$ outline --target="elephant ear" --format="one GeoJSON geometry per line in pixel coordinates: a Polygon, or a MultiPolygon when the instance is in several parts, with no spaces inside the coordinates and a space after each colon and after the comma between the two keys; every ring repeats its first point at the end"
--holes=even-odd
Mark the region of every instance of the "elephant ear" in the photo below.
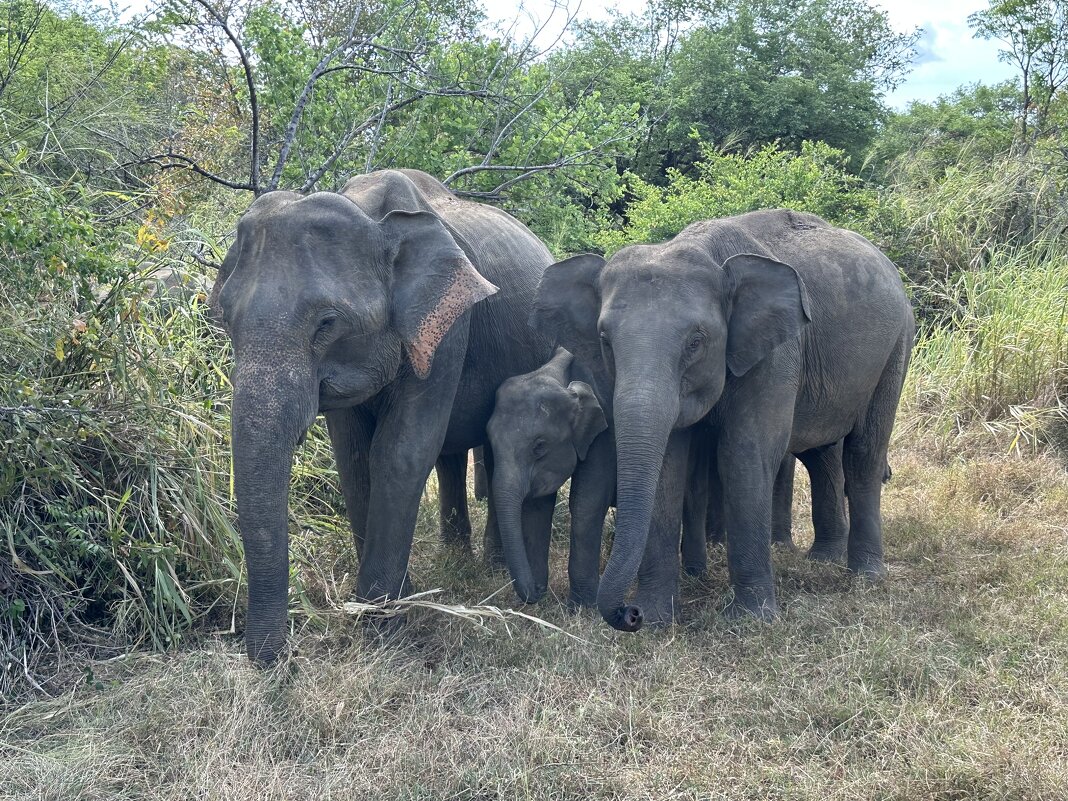
{"type": "Polygon", "coordinates": [[[237,263],[239,251],[239,243],[237,239],[229,248],[219,268],[214,282],[206,303],[208,318],[213,324],[226,329],[226,325],[221,304],[222,291],[226,282],[232,274],[237,263]]]}
{"type": "Polygon", "coordinates": [[[541,372],[545,375],[550,376],[564,386],[570,382],[571,368],[574,358],[572,354],[562,346],[558,346],[549,361],[541,368],[541,372]]]}
{"type": "Polygon", "coordinates": [[[742,376],[780,344],[798,336],[810,319],[808,294],[802,278],[792,266],[769,258],[753,254],[738,254],[727,259],[723,265],[728,279],[731,304],[727,342],[727,365],[733,375],[742,376]]]}
{"type": "Polygon", "coordinates": [[[599,434],[607,429],[607,423],[602,409],[593,391],[589,385],[581,381],[571,381],[567,388],[569,393],[575,401],[575,409],[572,421],[573,440],[578,458],[584,460],[593,441],[599,434]]]}
{"type": "Polygon", "coordinates": [[[379,224],[393,247],[392,320],[401,337],[416,375],[420,378],[427,378],[437,348],[455,321],[473,305],[497,292],[498,288],[479,274],[437,216],[429,212],[391,211],[379,224]]]}
{"type": "Polygon", "coordinates": [[[582,254],[550,265],[541,278],[530,319],[531,326],[541,334],[583,358],[587,358],[592,347],[596,359],[600,351],[596,324],[600,313],[600,299],[597,280],[605,263],[603,257],[592,254],[582,254]]]}

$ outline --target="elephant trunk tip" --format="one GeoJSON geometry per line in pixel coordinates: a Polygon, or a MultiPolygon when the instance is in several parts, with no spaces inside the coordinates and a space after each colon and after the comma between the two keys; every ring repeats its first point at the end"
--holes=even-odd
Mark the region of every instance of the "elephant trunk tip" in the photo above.
{"type": "Polygon", "coordinates": [[[607,612],[602,609],[602,616],[615,629],[626,632],[635,632],[642,628],[644,620],[644,615],[640,607],[633,605],[624,605],[607,612]]]}
{"type": "Polygon", "coordinates": [[[546,594],[547,587],[539,583],[530,583],[517,581],[513,581],[513,585],[518,596],[523,603],[530,605],[538,603],[546,594]]]}

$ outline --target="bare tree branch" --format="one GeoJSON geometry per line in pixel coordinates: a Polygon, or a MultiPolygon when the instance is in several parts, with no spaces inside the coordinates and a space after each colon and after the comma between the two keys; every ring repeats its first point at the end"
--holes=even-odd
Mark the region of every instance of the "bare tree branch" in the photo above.
{"type": "MultiPolygon", "coordinates": [[[[259,183],[259,111],[253,71],[247,54],[239,39],[230,27],[226,19],[205,0],[193,0],[199,5],[213,18],[236,49],[243,68],[248,90],[251,116],[250,178],[247,186],[257,195],[262,193],[259,183]]],[[[219,183],[236,188],[232,183],[213,177],[219,183]]],[[[198,168],[193,170],[204,175],[198,168]]]]}

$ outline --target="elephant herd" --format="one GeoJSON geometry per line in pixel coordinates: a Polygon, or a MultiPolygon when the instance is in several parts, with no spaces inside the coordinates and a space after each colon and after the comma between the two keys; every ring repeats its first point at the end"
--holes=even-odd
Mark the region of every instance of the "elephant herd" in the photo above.
{"type": "Polygon", "coordinates": [[[676,618],[681,564],[691,573],[704,570],[706,523],[725,536],[732,596],[724,614],[769,619],[778,614],[770,552],[773,538],[787,538],[795,457],[807,467],[812,487],[813,559],[845,560],[851,572],[875,578],[885,575],[880,507],[888,444],[916,327],[897,268],[866,239],[808,214],[778,209],[695,223],[664,244],[627,246],[609,259],[585,254],[558,262],[528,228],[499,209],[459,199],[425,172],[388,170],[352,178],[340,192],[272,192],[257,198],[242,218],[209,300],[234,346],[232,433],[235,490],[248,574],[247,654],[256,661],[273,662],[285,645],[289,564],[287,500],[293,454],[319,412],[325,416],[359,559],[356,594],[365,601],[401,597],[410,591],[407,568],[421,494],[430,471],[437,466],[444,536],[465,542],[467,451],[482,446],[490,490],[486,554],[506,562],[519,598],[533,604],[547,591],[549,537],[556,493],[570,477],[570,601],[596,607],[610,625],[625,632],[676,618]],[[601,572],[602,531],[606,510],[617,507],[614,542],[601,572]]]}

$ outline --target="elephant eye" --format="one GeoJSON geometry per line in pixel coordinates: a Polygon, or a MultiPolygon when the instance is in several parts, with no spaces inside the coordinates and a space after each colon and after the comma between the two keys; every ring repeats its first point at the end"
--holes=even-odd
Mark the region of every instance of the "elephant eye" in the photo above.
{"type": "Polygon", "coordinates": [[[317,327],[314,338],[317,342],[330,335],[336,325],[338,318],[337,314],[331,313],[323,316],[317,327]]]}
{"type": "Polygon", "coordinates": [[[699,350],[705,340],[705,335],[699,332],[692,335],[687,344],[686,349],[689,354],[692,354],[699,350]]]}
{"type": "Polygon", "coordinates": [[[540,439],[535,441],[532,448],[532,452],[535,458],[540,459],[546,454],[546,442],[540,439]]]}

